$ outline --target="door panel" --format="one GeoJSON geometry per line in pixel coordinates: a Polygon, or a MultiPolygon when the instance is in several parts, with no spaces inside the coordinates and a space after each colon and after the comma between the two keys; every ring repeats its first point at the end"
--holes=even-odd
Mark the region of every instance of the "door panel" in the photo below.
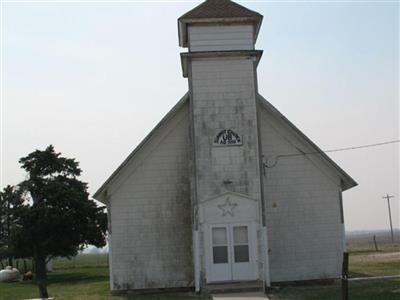
{"type": "Polygon", "coordinates": [[[211,260],[210,277],[210,281],[227,281],[232,280],[232,275],[230,263],[229,250],[229,226],[216,226],[211,228],[211,260]]]}
{"type": "Polygon", "coordinates": [[[212,244],[213,250],[212,248],[213,256],[213,263],[215,264],[224,263],[228,263],[228,243],[227,228],[225,227],[216,227],[212,229],[212,244]]]}
{"type": "Polygon", "coordinates": [[[207,273],[207,282],[240,280],[253,280],[257,278],[255,258],[251,251],[256,244],[255,241],[256,235],[252,232],[252,228],[249,224],[239,225],[227,224],[225,225],[216,225],[210,227],[210,246],[211,255],[209,255],[209,270],[207,273]]]}
{"type": "Polygon", "coordinates": [[[234,263],[247,262],[251,261],[250,260],[249,255],[248,234],[248,226],[233,226],[233,241],[234,259],[234,263]]]}
{"type": "Polygon", "coordinates": [[[250,226],[236,226],[234,225],[230,227],[232,234],[232,244],[231,246],[233,250],[232,273],[232,280],[251,280],[255,279],[255,268],[254,257],[251,261],[249,238],[250,234],[250,226]]]}

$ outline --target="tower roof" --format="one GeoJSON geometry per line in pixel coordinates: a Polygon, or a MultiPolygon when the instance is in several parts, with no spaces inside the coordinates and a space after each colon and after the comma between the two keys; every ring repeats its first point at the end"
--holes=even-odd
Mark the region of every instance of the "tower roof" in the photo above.
{"type": "Polygon", "coordinates": [[[238,4],[229,0],[207,0],[180,17],[180,20],[188,19],[217,18],[233,18],[242,17],[251,18],[253,17],[258,18],[262,18],[262,15],[238,4]]]}
{"type": "Polygon", "coordinates": [[[263,16],[260,14],[236,3],[229,0],[207,0],[185,14],[178,19],[179,29],[179,36],[180,46],[185,47],[187,46],[187,24],[210,23],[251,23],[254,27],[254,36],[256,40],[263,16]]]}

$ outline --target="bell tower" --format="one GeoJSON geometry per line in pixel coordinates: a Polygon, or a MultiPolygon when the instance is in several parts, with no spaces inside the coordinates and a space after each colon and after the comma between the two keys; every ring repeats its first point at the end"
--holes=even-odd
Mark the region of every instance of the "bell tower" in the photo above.
{"type": "Polygon", "coordinates": [[[260,147],[257,111],[257,66],[262,54],[261,50],[255,50],[255,44],[262,20],[261,15],[229,0],[207,0],[178,19],[180,47],[188,48],[188,52],[181,53],[183,76],[188,78],[190,98],[191,128],[191,191],[192,189],[194,252],[196,287],[202,282],[210,282],[236,280],[258,280],[266,277],[265,270],[256,263],[264,256],[260,241],[261,231],[264,226],[260,147]],[[240,255],[235,236],[242,232],[244,246],[240,255]],[[248,224],[242,228],[237,224],[248,224]],[[254,212],[250,220],[250,210],[254,212]],[[244,262],[249,262],[248,266],[244,267],[244,262]],[[226,224],[219,227],[214,224],[226,224]]]}
{"type": "Polygon", "coordinates": [[[187,47],[189,51],[181,54],[183,75],[188,78],[192,119],[192,140],[197,197],[198,201],[221,193],[228,190],[244,194],[260,200],[260,169],[258,131],[256,102],[257,88],[257,78],[256,69],[263,51],[254,49],[256,40],[262,19],[261,15],[237,4],[228,0],[207,0],[178,19],[180,46],[187,47]]]}

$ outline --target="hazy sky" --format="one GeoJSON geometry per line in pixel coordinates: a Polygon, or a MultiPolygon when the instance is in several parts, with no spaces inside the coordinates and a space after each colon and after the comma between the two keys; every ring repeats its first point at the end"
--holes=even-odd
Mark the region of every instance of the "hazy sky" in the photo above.
{"type": "MultiPolygon", "coordinates": [[[[187,80],[182,77],[179,53],[187,50],[178,47],[177,18],[200,2],[196,1],[175,2],[97,3],[42,3],[26,1],[18,3],[7,1],[2,4],[3,43],[1,132],[2,136],[1,186],[16,184],[24,179],[24,173],[19,168],[18,159],[37,149],[43,149],[51,143],[66,156],[77,158],[84,172],[82,178],[89,183],[90,193],[94,192],[188,89],[187,80]]],[[[256,47],[265,51],[258,69],[259,92],[323,149],[330,149],[399,139],[399,44],[399,4],[394,1],[358,2],[252,2],[238,1],[265,16],[256,47]]],[[[399,145],[395,144],[381,147],[335,153],[329,155],[360,184],[357,188],[344,192],[345,219],[348,230],[389,228],[387,204],[381,197],[388,192],[396,196],[391,202],[395,228],[399,226],[399,145]]]]}

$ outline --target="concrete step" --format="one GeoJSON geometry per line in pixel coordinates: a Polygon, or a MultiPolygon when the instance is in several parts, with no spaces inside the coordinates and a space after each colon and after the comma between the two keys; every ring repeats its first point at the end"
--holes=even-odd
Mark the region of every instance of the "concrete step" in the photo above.
{"type": "Polygon", "coordinates": [[[261,281],[246,281],[244,282],[236,282],[222,283],[208,284],[206,287],[207,292],[210,294],[233,293],[250,292],[258,292],[263,291],[263,282],[261,281]]]}

